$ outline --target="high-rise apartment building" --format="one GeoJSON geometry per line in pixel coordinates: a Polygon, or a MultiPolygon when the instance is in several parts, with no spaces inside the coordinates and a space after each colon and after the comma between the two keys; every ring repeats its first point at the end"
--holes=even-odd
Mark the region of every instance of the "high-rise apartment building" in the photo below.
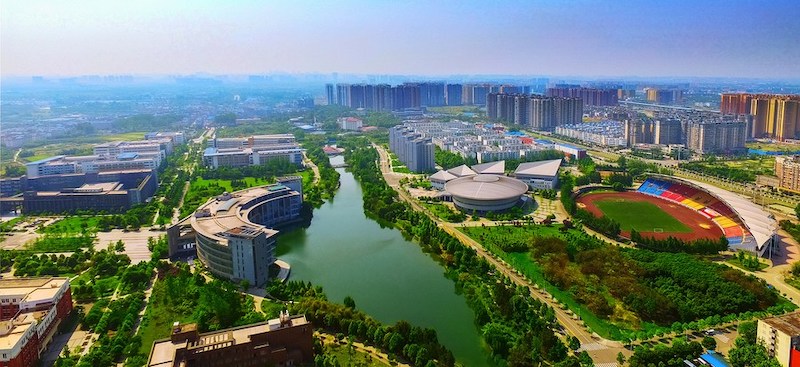
{"type": "Polygon", "coordinates": [[[336,104],[335,92],[334,85],[332,84],[326,84],[326,95],[327,105],[332,105],[336,104]]]}
{"type": "Polygon", "coordinates": [[[582,98],[584,106],[613,106],[618,105],[618,93],[616,89],[607,89],[585,88],[570,86],[557,86],[552,88],[548,88],[546,92],[546,96],[551,97],[574,98],[582,98]]]}
{"type": "Polygon", "coordinates": [[[462,105],[463,99],[463,86],[460,84],[447,84],[446,89],[446,104],[449,106],[453,106],[462,105]]]}
{"type": "Polygon", "coordinates": [[[723,153],[739,151],[745,149],[746,131],[746,124],[741,122],[728,120],[720,120],[712,121],[707,120],[703,121],[690,121],[686,126],[687,147],[692,151],[703,154],[712,153],[723,153]]]}
{"type": "Polygon", "coordinates": [[[752,115],[752,124],[749,133],[753,138],[771,138],[782,140],[796,138],[800,130],[800,95],[751,94],[745,93],[725,93],[721,95],[720,110],[722,114],[747,115],[752,115]]]}
{"type": "Polygon", "coordinates": [[[638,144],[649,144],[653,142],[654,128],[654,124],[652,120],[639,118],[632,118],[624,120],[624,137],[628,146],[634,146],[638,144]]]}
{"type": "Polygon", "coordinates": [[[677,104],[683,102],[683,91],[680,89],[673,89],[651,88],[645,88],[644,90],[646,95],[647,101],[659,104],[677,104]]]}
{"type": "Polygon", "coordinates": [[[537,95],[494,93],[490,93],[487,97],[487,115],[490,119],[515,124],[529,126],[534,129],[541,130],[551,130],[555,127],[560,125],[578,123],[582,122],[583,110],[582,98],[546,97],[537,95]]]}
{"type": "Polygon", "coordinates": [[[390,150],[397,155],[398,159],[405,164],[410,171],[415,172],[431,172],[435,170],[434,155],[435,149],[431,139],[416,132],[409,124],[404,125],[398,125],[389,129],[389,136],[390,150]]]}
{"type": "Polygon", "coordinates": [[[751,107],[751,103],[753,96],[752,94],[742,93],[721,93],[720,113],[738,115],[750,114],[751,107]]]}
{"type": "Polygon", "coordinates": [[[796,156],[782,156],[776,157],[775,165],[774,168],[775,174],[778,178],[778,188],[800,193],[800,156],[794,155],[796,156]]]}
{"type": "Polygon", "coordinates": [[[683,131],[681,121],[676,119],[657,119],[654,124],[653,143],[662,145],[681,144],[683,143],[683,131]]]}

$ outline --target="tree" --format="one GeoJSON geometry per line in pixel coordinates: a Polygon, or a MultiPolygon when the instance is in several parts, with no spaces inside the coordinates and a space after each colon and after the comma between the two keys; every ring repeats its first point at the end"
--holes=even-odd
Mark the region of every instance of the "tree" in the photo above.
{"type": "Polygon", "coordinates": [[[571,336],[569,338],[569,348],[574,351],[579,349],[581,346],[581,344],[577,337],[571,336]]]}
{"type": "Polygon", "coordinates": [[[717,346],[717,342],[716,341],[713,337],[709,336],[705,336],[701,341],[701,345],[707,350],[715,350],[717,346]]]}
{"type": "Polygon", "coordinates": [[[795,208],[795,212],[798,219],[800,219],[800,203],[798,203],[798,204],[795,208]]]}
{"type": "Polygon", "coordinates": [[[626,357],[624,356],[622,352],[618,352],[616,359],[619,365],[622,366],[624,365],[626,361],[626,357]]]}
{"type": "Polygon", "coordinates": [[[347,307],[351,309],[355,309],[357,307],[353,298],[349,296],[346,296],[344,299],[343,304],[347,307]]]}
{"type": "Polygon", "coordinates": [[[122,240],[118,240],[114,245],[114,251],[117,252],[124,252],[125,250],[125,245],[123,241],[122,240]]]}

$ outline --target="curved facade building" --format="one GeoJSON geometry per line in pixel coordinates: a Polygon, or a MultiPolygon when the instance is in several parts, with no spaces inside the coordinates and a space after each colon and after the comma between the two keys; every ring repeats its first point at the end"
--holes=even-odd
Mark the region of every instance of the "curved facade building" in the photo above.
{"type": "Polygon", "coordinates": [[[510,177],[498,175],[474,175],[455,179],[450,181],[445,184],[445,190],[452,196],[453,202],[458,208],[467,211],[475,211],[481,213],[502,211],[511,208],[519,202],[522,196],[528,190],[528,185],[521,181],[510,177]]]}
{"type": "Polygon", "coordinates": [[[194,214],[169,229],[170,254],[177,252],[178,242],[185,244],[193,242],[199,260],[215,275],[235,281],[247,280],[251,285],[262,286],[269,278],[269,267],[275,260],[276,236],[278,231],[271,228],[299,220],[302,203],[301,177],[283,178],[276,184],[247,189],[231,193],[227,193],[211,199],[200,207],[194,214]]]}

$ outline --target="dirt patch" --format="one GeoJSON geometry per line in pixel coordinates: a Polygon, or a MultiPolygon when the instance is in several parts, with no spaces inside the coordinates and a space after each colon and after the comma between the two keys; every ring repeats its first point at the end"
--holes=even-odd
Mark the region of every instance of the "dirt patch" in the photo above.
{"type": "MultiPolygon", "coordinates": [[[[603,216],[603,213],[594,202],[609,199],[622,199],[632,201],[640,201],[652,203],[671,216],[691,229],[692,233],[658,232],[640,232],[643,237],[652,237],[658,239],[665,239],[671,236],[686,241],[691,241],[701,239],[712,239],[716,240],[723,236],[722,230],[711,220],[691,209],[675,203],[637,192],[611,192],[607,193],[599,193],[584,195],[577,198],[577,203],[584,208],[596,216],[603,216]]],[[[624,231],[620,234],[625,237],[629,237],[630,232],[624,231]]]]}

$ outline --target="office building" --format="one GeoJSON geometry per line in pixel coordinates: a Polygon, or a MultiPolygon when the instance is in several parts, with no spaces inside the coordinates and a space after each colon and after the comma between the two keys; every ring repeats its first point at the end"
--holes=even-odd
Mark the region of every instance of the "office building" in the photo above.
{"type": "Polygon", "coordinates": [[[781,189],[800,193],[800,156],[794,155],[796,156],[780,156],[776,157],[774,169],[776,175],[778,179],[778,187],[781,189]]]}
{"type": "Polygon", "coordinates": [[[73,307],[70,290],[70,284],[68,278],[22,278],[18,279],[0,279],[0,365],[11,367],[21,367],[36,366],[56,332],[57,325],[68,317],[73,307]]]}
{"type": "Polygon", "coordinates": [[[389,137],[390,149],[398,158],[402,162],[407,166],[410,171],[419,173],[433,171],[435,166],[434,159],[434,146],[430,138],[428,138],[416,132],[407,124],[395,126],[389,129],[389,137]]]}
{"type": "Polygon", "coordinates": [[[242,190],[232,193],[226,193],[210,199],[192,214],[167,230],[171,256],[177,253],[188,244],[194,244],[198,258],[213,274],[237,282],[246,279],[251,285],[261,286],[269,280],[269,266],[275,262],[276,239],[278,231],[272,228],[299,221],[302,204],[302,182],[300,177],[293,177],[274,184],[242,190]]]}
{"type": "Polygon", "coordinates": [[[745,149],[746,131],[746,124],[741,122],[728,120],[701,120],[687,122],[686,133],[687,148],[698,154],[719,153],[727,153],[743,151],[745,149]]]}
{"type": "Polygon", "coordinates": [[[356,117],[341,117],[337,119],[337,123],[340,129],[345,130],[352,131],[356,131],[360,130],[363,126],[363,121],[356,117]]]}
{"type": "Polygon", "coordinates": [[[154,341],[148,361],[147,367],[215,367],[238,366],[243,367],[312,365],[314,360],[314,350],[313,327],[304,315],[290,316],[288,312],[281,312],[279,318],[259,323],[205,333],[199,333],[196,324],[181,324],[176,322],[173,326],[170,338],[154,341]]]}
{"type": "Polygon", "coordinates": [[[758,321],[757,328],[757,342],[765,347],[769,355],[776,358],[782,367],[794,367],[800,365],[800,312],[794,312],[792,313],[763,319],[758,321]]]}

